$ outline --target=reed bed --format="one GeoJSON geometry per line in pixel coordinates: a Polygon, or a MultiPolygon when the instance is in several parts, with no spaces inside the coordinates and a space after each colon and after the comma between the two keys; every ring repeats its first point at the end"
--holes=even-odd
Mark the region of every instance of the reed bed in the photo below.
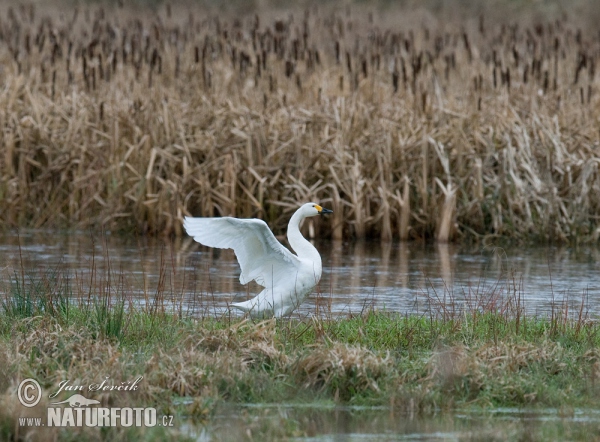
{"type": "Polygon", "coordinates": [[[599,239],[600,193],[598,119],[600,115],[597,68],[600,46],[595,27],[586,26],[581,15],[524,20],[514,16],[483,15],[449,19],[397,9],[371,10],[311,6],[303,10],[247,11],[242,14],[208,12],[189,5],[163,5],[155,10],[128,10],[115,5],[84,5],[51,11],[32,4],[5,5],[0,21],[0,125],[3,131],[0,161],[0,227],[90,227],[180,235],[183,215],[262,217],[280,233],[299,202],[318,200],[335,211],[333,218],[306,227],[310,236],[452,240],[500,236],[520,240],[595,242],[599,239]]]}

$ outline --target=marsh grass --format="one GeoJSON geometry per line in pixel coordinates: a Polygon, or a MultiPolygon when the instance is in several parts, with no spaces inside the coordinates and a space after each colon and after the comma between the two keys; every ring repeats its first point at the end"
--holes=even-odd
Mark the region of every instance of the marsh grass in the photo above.
{"type": "MultiPolygon", "coordinates": [[[[176,414],[177,428],[137,431],[121,428],[102,431],[87,428],[63,436],[108,439],[184,437],[180,432],[184,421],[200,428],[209,424],[220,404],[275,403],[322,403],[387,407],[392,414],[426,415],[468,407],[486,410],[496,407],[551,407],[563,410],[598,406],[600,363],[600,328],[589,312],[584,298],[579,309],[567,301],[555,303],[549,316],[535,317],[526,315],[517,283],[507,296],[499,296],[493,289],[476,291],[461,306],[449,295],[430,294],[430,309],[422,315],[405,315],[366,308],[360,313],[255,322],[230,316],[190,315],[161,303],[173,294],[158,292],[156,303],[132,303],[118,273],[105,266],[104,275],[95,275],[96,286],[89,288],[70,282],[78,279],[61,266],[39,273],[17,272],[7,280],[0,316],[0,433],[6,438],[45,440],[55,434],[52,429],[16,428],[16,420],[23,412],[16,399],[16,387],[22,378],[37,378],[45,389],[54,391],[64,378],[85,384],[102,381],[106,376],[116,381],[144,377],[140,390],[129,394],[103,394],[96,396],[105,406],[155,406],[160,413],[176,414]]],[[[283,438],[300,430],[293,424],[269,430],[283,438]]],[[[256,421],[247,426],[258,435],[266,432],[256,421]]],[[[49,401],[45,400],[38,407],[44,410],[49,401]]],[[[157,292],[170,286],[160,283],[157,292]]]]}
{"type": "Polygon", "coordinates": [[[599,46],[590,14],[594,4],[582,1],[568,12],[493,14],[492,9],[438,17],[435,12],[388,8],[368,10],[358,4],[343,8],[311,6],[303,10],[263,10],[226,13],[197,9],[191,4],[166,4],[151,10],[119,8],[116,4],[82,4],[62,14],[39,5],[5,4],[0,22],[0,79],[5,86],[0,93],[3,153],[0,157],[0,226],[103,226],[112,230],[180,234],[183,215],[262,217],[280,233],[298,201],[319,200],[336,211],[331,220],[304,227],[309,235],[447,240],[504,236],[516,239],[591,242],[599,239],[598,109],[600,97],[596,70],[599,46]]]}

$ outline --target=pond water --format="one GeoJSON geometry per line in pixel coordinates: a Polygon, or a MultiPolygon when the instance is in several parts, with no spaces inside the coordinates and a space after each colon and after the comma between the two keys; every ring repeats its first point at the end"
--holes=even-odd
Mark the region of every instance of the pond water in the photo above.
{"type": "MultiPolygon", "coordinates": [[[[295,314],[302,316],[314,314],[336,317],[375,308],[407,314],[440,315],[459,313],[463,309],[514,308],[517,304],[529,315],[551,315],[554,308],[576,317],[580,314],[595,318],[600,311],[600,248],[542,247],[506,248],[366,242],[354,243],[320,241],[315,244],[323,256],[324,270],[320,287],[295,314]]],[[[85,302],[97,296],[123,297],[139,305],[159,305],[198,317],[228,314],[227,304],[259,292],[257,284],[247,288],[239,284],[239,268],[232,251],[205,248],[186,238],[173,239],[119,236],[110,234],[94,235],[84,232],[23,231],[0,234],[0,297],[10,293],[11,284],[50,284],[85,302]]],[[[391,408],[343,407],[332,405],[245,405],[223,404],[204,422],[184,422],[179,430],[199,441],[275,440],[316,441],[585,440],[600,433],[600,413],[596,410],[518,409],[462,410],[430,415],[401,414],[391,408]]]]}
{"type": "MultiPolygon", "coordinates": [[[[518,304],[529,315],[550,315],[553,309],[575,315],[583,314],[594,315],[600,313],[600,249],[591,247],[534,247],[506,248],[489,246],[427,245],[415,243],[343,242],[319,241],[314,243],[321,253],[324,270],[320,285],[295,314],[302,316],[313,314],[334,316],[361,312],[372,308],[409,314],[454,314],[464,309],[513,308],[518,304]]],[[[122,296],[139,304],[159,302],[169,308],[180,309],[190,315],[199,316],[228,314],[227,303],[247,299],[260,291],[260,285],[242,286],[239,282],[239,267],[232,251],[206,248],[187,238],[172,239],[124,236],[84,232],[22,231],[0,234],[0,291],[6,291],[10,283],[21,279],[24,283],[60,276],[68,283],[70,296],[82,298],[107,295],[122,296]]]]}
{"type": "Polygon", "coordinates": [[[577,409],[570,410],[498,408],[490,410],[462,410],[452,413],[440,413],[426,416],[395,412],[390,408],[323,406],[316,405],[304,406],[279,404],[275,405],[226,406],[217,411],[207,426],[191,426],[182,429],[199,441],[232,441],[249,439],[262,440],[280,440],[325,442],[334,441],[494,441],[517,440],[587,440],[600,431],[600,414],[597,410],[577,409]]]}

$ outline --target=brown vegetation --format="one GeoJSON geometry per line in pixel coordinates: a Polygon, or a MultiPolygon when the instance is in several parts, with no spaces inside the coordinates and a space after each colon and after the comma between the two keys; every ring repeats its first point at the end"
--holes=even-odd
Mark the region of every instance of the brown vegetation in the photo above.
{"type": "Polygon", "coordinates": [[[491,235],[564,241],[597,241],[599,234],[599,106],[597,66],[600,44],[596,31],[567,16],[526,22],[486,15],[461,21],[403,11],[317,8],[230,16],[206,13],[191,7],[163,6],[157,11],[125,11],[117,7],[79,6],[59,14],[14,4],[0,18],[0,124],[3,133],[0,160],[0,226],[89,226],[180,234],[183,215],[261,217],[280,230],[297,203],[315,199],[336,211],[329,224],[319,223],[309,232],[356,237],[455,239],[491,235]]]}

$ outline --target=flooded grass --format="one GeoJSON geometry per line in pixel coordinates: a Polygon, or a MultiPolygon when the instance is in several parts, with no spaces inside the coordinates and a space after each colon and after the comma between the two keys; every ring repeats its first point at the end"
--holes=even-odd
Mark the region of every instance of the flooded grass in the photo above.
{"type": "MultiPolygon", "coordinates": [[[[493,410],[500,407],[555,408],[568,415],[578,408],[598,408],[600,364],[600,326],[583,310],[574,316],[561,309],[546,317],[523,316],[517,293],[512,299],[473,303],[471,308],[451,310],[441,303],[426,316],[407,315],[366,309],[362,314],[255,322],[230,316],[196,318],[168,313],[164,309],[99,297],[85,303],[71,299],[67,275],[52,270],[43,279],[16,273],[0,307],[0,433],[6,438],[45,440],[54,429],[17,428],[16,422],[23,412],[16,395],[16,387],[23,378],[36,378],[48,392],[57,390],[60,381],[87,384],[105,379],[122,380],[143,376],[140,390],[126,394],[101,394],[94,397],[106,406],[154,406],[163,414],[175,414],[179,426],[173,429],[148,429],[141,433],[122,427],[106,431],[88,428],[77,430],[99,440],[135,437],[151,440],[168,431],[179,438],[182,427],[209,428],[222,406],[239,404],[325,404],[384,408],[393,415],[427,416],[462,409],[493,410]]],[[[273,426],[265,422],[248,425],[255,434],[270,434],[274,437],[303,436],[302,429],[294,424],[273,426]]],[[[37,407],[47,407],[49,400],[45,397],[37,407]]],[[[119,293],[116,285],[104,293],[119,293]]]]}

